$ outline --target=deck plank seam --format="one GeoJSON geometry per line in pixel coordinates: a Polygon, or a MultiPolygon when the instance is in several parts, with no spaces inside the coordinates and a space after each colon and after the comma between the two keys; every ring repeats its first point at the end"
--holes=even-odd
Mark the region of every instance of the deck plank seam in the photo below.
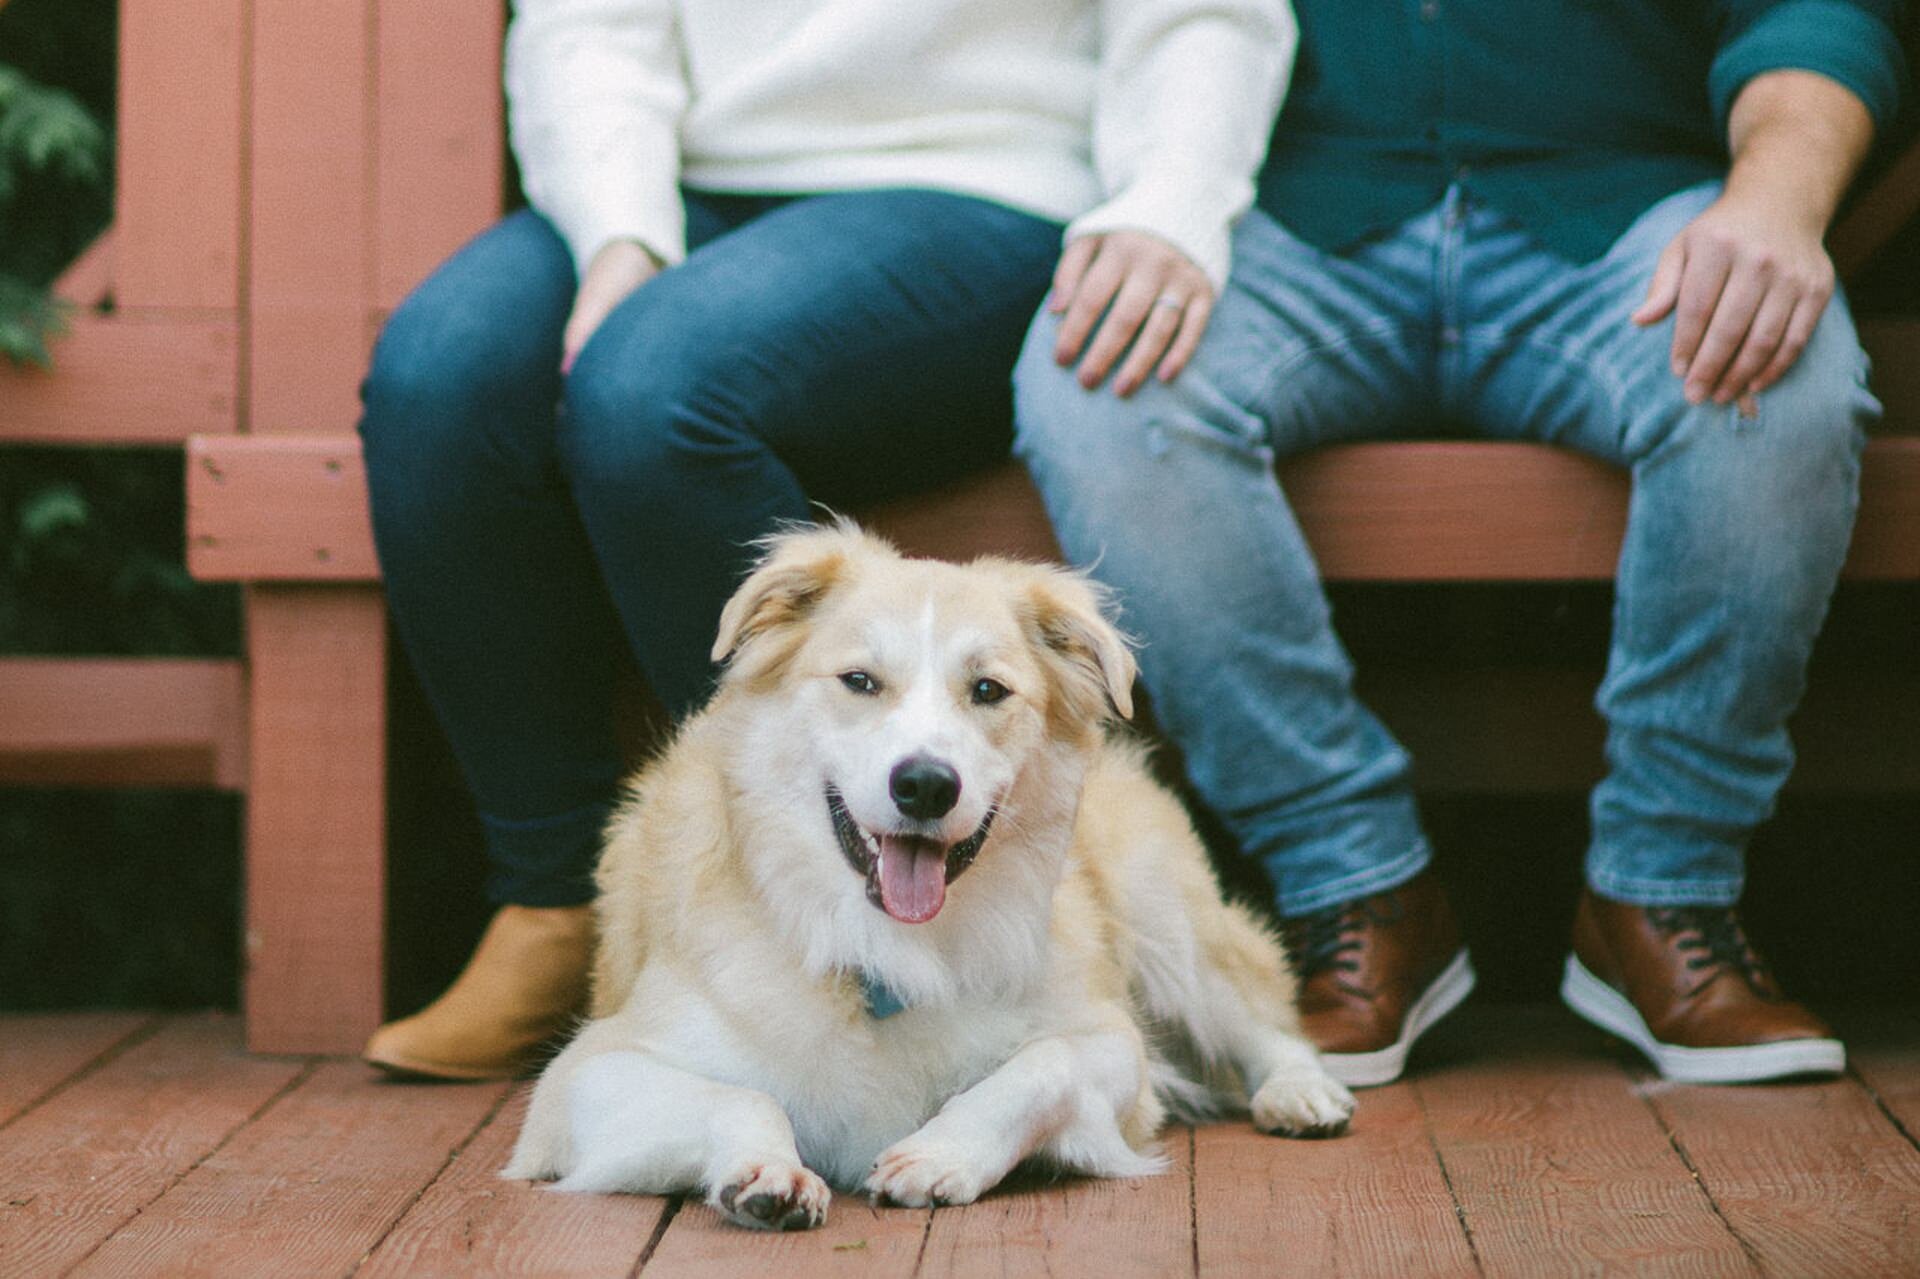
{"type": "Polygon", "coordinates": [[[924,1267],[926,1251],[930,1243],[935,1214],[940,1210],[937,1206],[931,1206],[927,1209],[923,1224],[922,1235],[911,1273],[912,1279],[918,1279],[924,1267]]]}
{"type": "Polygon", "coordinates": [[[1189,1230],[1189,1249],[1192,1272],[1196,1279],[1200,1273],[1200,1248],[1197,1211],[1197,1135],[1194,1127],[1189,1123],[1185,1128],[1188,1151],[1187,1176],[1188,1180],[1189,1230]]]}
{"type": "Polygon", "coordinates": [[[687,1195],[673,1195],[668,1201],[653,1229],[649,1238],[628,1273],[627,1279],[637,1279],[655,1254],[672,1222],[676,1219],[685,1203],[687,1195]]]}
{"type": "Polygon", "coordinates": [[[1439,1144],[1423,1089],[1417,1079],[1413,1085],[1412,1092],[1421,1115],[1422,1129],[1454,1209],[1454,1213],[1478,1275],[1485,1276],[1487,1271],[1464,1206],[1456,1190],[1451,1173],[1439,1144]]]}
{"type": "Polygon", "coordinates": [[[393,1234],[426,1195],[443,1179],[482,1132],[490,1126],[505,1108],[516,1092],[513,1085],[503,1087],[498,1098],[473,1127],[450,1151],[440,1166],[405,1202],[346,1274],[345,1279],[352,1279],[393,1234]]]}
{"type": "Polygon", "coordinates": [[[0,1133],[42,1105],[107,1065],[113,1060],[159,1032],[169,1019],[163,1014],[154,1014],[147,1020],[132,1027],[124,1034],[70,1072],[24,1103],[16,1113],[0,1121],[0,1133]]]}
{"type": "Polygon", "coordinates": [[[1654,1095],[1653,1086],[1663,1082],[1651,1073],[1636,1071],[1622,1066],[1631,1093],[1647,1108],[1708,1205],[1713,1214],[1741,1248],[1754,1274],[1761,1275],[1769,1273],[1755,1244],[1743,1235],[1727,1216],[1677,1133],[1669,1123],[1654,1095]]]}
{"type": "Polygon", "coordinates": [[[137,1220],[144,1212],[169,1194],[208,1161],[225,1149],[234,1139],[312,1077],[321,1062],[318,1058],[308,1057],[295,1075],[236,1123],[205,1151],[134,1208],[106,1234],[61,1273],[62,1279],[77,1272],[96,1254],[137,1220]]]}
{"type": "Polygon", "coordinates": [[[1859,1085],[1893,1127],[1916,1151],[1920,1153],[1920,1135],[1910,1130],[1897,1113],[1859,1069],[1856,1063],[1849,1060],[1846,1074],[1859,1085]]]}

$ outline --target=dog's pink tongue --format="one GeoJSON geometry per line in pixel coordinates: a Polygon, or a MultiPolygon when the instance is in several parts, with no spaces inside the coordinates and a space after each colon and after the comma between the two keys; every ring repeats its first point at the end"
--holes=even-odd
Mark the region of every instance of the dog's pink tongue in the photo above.
{"type": "Polygon", "coordinates": [[[880,884],[883,909],[893,918],[908,923],[922,923],[932,919],[943,906],[946,886],[945,848],[932,840],[882,834],[880,838],[880,884]]]}

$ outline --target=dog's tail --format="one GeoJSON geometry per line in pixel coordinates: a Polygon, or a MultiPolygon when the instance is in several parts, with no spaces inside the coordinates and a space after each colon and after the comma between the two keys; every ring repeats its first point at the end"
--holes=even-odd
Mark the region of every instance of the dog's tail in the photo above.
{"type": "Polygon", "coordinates": [[[1172,1061],[1154,1055],[1149,1061],[1148,1077],[1150,1087],[1171,1118],[1178,1122],[1192,1124],[1213,1122],[1224,1118],[1235,1109],[1221,1089],[1196,1079],[1172,1061]]]}

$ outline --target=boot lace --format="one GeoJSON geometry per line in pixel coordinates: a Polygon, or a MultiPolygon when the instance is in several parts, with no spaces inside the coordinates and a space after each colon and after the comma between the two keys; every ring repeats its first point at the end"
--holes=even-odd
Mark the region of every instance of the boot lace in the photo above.
{"type": "Polygon", "coordinates": [[[1364,948],[1364,932],[1371,926],[1388,925],[1398,921],[1404,911],[1396,895],[1384,894],[1373,898],[1340,904],[1283,921],[1283,937],[1300,981],[1305,982],[1320,973],[1331,970],[1350,975],[1360,971],[1357,953],[1364,948]]]}
{"type": "Polygon", "coordinates": [[[1732,971],[1759,995],[1771,999],[1777,997],[1773,979],[1765,963],[1748,938],[1736,912],[1730,908],[1689,906],[1650,909],[1649,918],[1663,934],[1673,937],[1676,949],[1687,956],[1687,971],[1705,974],[1694,989],[1701,989],[1722,972],[1732,971]]]}

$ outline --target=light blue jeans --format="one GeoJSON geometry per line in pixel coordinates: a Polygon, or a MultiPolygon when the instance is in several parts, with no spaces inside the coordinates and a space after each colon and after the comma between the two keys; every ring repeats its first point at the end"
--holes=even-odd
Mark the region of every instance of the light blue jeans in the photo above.
{"type": "Polygon", "coordinates": [[[1746,840],[1772,807],[1794,759],[1786,727],[1852,531],[1863,431],[1879,414],[1845,302],[1835,298],[1799,361],[1746,418],[1731,406],[1688,406],[1669,364],[1672,321],[1644,330],[1629,323],[1664,245],[1718,194],[1711,185],[1678,193],[1648,210],[1600,261],[1570,264],[1456,186],[1435,209],[1346,254],[1321,253],[1256,211],[1237,229],[1234,273],[1195,361],[1171,386],[1152,381],[1129,401],[1081,389],[1051,358],[1056,320],[1042,312],[1016,370],[1016,446],[1040,486],[1066,554],[1118,590],[1160,724],[1183,749],[1196,791],[1273,878],[1282,914],[1300,915],[1401,884],[1430,860],[1410,786],[1408,754],[1357,699],[1316,568],[1273,470],[1276,458],[1324,444],[1424,433],[1461,421],[1487,437],[1565,445],[1632,469],[1634,495],[1618,571],[1611,656],[1597,702],[1608,723],[1607,774],[1592,796],[1587,882],[1603,896],[1636,904],[1732,904],[1742,891],[1746,840]]]}

